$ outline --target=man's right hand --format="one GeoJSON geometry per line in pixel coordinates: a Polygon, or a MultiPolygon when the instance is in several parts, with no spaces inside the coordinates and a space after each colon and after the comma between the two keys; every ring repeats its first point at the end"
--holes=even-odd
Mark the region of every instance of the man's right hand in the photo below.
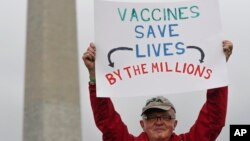
{"type": "Polygon", "coordinates": [[[89,72],[90,77],[95,78],[95,62],[96,52],[96,48],[94,44],[95,43],[90,43],[89,47],[87,49],[85,53],[84,51],[82,58],[85,64],[85,65],[87,68],[89,72]]]}

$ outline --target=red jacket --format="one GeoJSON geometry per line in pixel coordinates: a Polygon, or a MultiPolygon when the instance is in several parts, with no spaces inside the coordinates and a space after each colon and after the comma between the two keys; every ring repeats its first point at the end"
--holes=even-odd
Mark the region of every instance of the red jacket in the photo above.
{"type": "MultiPolygon", "coordinates": [[[[189,132],[178,135],[177,136],[174,132],[170,140],[171,141],[215,141],[215,140],[221,131],[225,124],[225,121],[227,109],[227,99],[228,87],[220,87],[222,88],[211,89],[207,91],[207,99],[205,104],[204,104],[194,125],[190,128],[189,132]]],[[[121,119],[119,114],[115,111],[114,107],[110,98],[96,98],[96,85],[89,85],[90,96],[91,104],[93,112],[96,125],[103,134],[103,141],[149,141],[145,132],[143,132],[137,137],[129,133],[127,127],[121,119]]]]}

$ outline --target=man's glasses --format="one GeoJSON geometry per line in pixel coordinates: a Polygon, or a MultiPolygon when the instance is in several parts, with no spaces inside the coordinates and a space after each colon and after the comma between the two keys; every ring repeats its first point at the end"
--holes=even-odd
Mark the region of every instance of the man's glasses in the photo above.
{"type": "Polygon", "coordinates": [[[171,121],[169,120],[175,119],[175,117],[170,115],[157,115],[151,114],[153,115],[145,115],[141,116],[144,117],[142,118],[148,121],[152,121],[153,122],[157,121],[159,119],[160,120],[167,121],[171,121]]]}

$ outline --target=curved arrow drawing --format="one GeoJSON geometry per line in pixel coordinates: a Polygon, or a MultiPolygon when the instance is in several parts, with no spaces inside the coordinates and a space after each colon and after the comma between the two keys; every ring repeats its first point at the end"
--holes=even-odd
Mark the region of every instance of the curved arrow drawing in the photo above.
{"type": "Polygon", "coordinates": [[[188,49],[190,49],[190,48],[199,50],[201,54],[201,59],[199,60],[201,64],[202,62],[203,64],[204,60],[205,54],[201,48],[196,46],[187,46],[188,49]]]}
{"type": "Polygon", "coordinates": [[[109,65],[110,67],[114,67],[114,62],[111,61],[111,54],[115,52],[115,51],[122,50],[126,50],[133,51],[133,48],[127,47],[116,47],[118,48],[114,48],[110,50],[107,56],[108,57],[109,65]]]}

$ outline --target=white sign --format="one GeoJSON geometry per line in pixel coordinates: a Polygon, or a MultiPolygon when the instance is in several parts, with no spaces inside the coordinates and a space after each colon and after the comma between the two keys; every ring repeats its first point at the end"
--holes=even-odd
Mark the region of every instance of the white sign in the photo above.
{"type": "Polygon", "coordinates": [[[132,96],[161,95],[186,92],[224,86],[228,84],[225,56],[222,49],[222,31],[221,27],[218,0],[200,0],[180,2],[123,2],[99,0],[95,0],[95,43],[97,48],[96,61],[96,73],[97,95],[100,97],[117,97],[132,96]]]}

